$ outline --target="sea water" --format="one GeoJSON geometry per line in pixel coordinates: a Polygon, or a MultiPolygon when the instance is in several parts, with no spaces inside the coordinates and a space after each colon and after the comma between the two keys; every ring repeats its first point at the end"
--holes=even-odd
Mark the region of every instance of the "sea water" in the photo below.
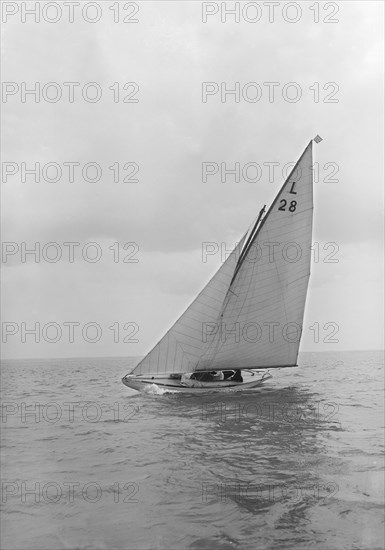
{"type": "Polygon", "coordinates": [[[126,388],[120,380],[138,360],[134,358],[91,358],[11,360],[2,363],[2,377],[2,549],[211,549],[235,550],[264,549],[376,549],[384,546],[383,529],[383,354],[378,351],[330,353],[304,353],[300,355],[300,367],[273,371],[274,377],[261,389],[245,393],[192,396],[165,392],[153,385],[145,395],[126,388]]]}

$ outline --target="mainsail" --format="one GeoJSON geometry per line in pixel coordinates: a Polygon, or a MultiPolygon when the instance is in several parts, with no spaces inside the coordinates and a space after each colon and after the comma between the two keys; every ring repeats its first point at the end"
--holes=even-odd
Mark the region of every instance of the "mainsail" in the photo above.
{"type": "Polygon", "coordinates": [[[261,223],[247,251],[243,251],[232,282],[216,325],[211,327],[207,325],[206,338],[210,340],[210,344],[197,366],[197,370],[292,366],[296,364],[302,330],[305,303],[310,271],[311,238],[312,232],[313,202],[312,141],[310,142],[281,189],[261,223]]]}
{"type": "Polygon", "coordinates": [[[134,374],[161,373],[182,373],[196,371],[291,366],[296,364],[302,328],[307,289],[310,273],[310,261],[313,209],[312,141],[311,141],[283,185],[264,218],[245,241],[245,236],[194,301],[158,343],[133,370],[134,374]]]}

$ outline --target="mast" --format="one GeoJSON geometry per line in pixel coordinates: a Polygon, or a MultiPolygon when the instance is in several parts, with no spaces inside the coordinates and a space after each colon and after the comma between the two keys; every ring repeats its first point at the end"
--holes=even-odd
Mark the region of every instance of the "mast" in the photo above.
{"type": "MultiPolygon", "coordinates": [[[[203,290],[154,347],[132,371],[138,374],[154,373],[180,373],[197,371],[295,366],[299,348],[310,269],[313,210],[313,188],[312,139],[287,178],[265,215],[264,205],[247,239],[245,235],[203,290]],[[281,245],[294,244],[299,246],[299,257],[293,261],[278,255],[271,260],[270,253],[255,261],[250,254],[253,244],[262,248],[267,244],[281,245]],[[271,342],[270,333],[256,336],[248,331],[250,327],[269,327],[269,332],[272,324],[280,328],[271,342]],[[204,333],[206,326],[217,329],[204,333]],[[293,327],[297,329],[297,337],[293,337],[293,327]],[[228,338],[228,331],[235,337],[228,338]]],[[[322,140],[316,135],[315,143],[322,140]]]]}
{"type": "Polygon", "coordinates": [[[243,248],[239,259],[232,279],[230,285],[232,284],[238,272],[247,253],[256,234],[256,231],[259,224],[265,211],[266,205],[264,205],[262,209],[260,211],[257,219],[255,223],[243,248]]]}

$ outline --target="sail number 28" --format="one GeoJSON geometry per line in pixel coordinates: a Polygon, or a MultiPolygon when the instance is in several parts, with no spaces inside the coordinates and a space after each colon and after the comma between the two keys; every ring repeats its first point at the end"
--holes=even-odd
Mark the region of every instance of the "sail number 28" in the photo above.
{"type": "MultiPolygon", "coordinates": [[[[288,210],[291,212],[295,212],[297,204],[297,201],[293,200],[292,200],[289,205],[289,206],[288,210]]],[[[280,207],[277,209],[281,211],[286,211],[287,200],[283,199],[281,200],[280,201],[280,207]]],[[[293,182],[291,188],[289,192],[291,194],[298,194],[294,191],[295,183],[297,182],[293,182]]]]}
{"type": "MultiPolygon", "coordinates": [[[[290,202],[288,210],[293,213],[296,209],[297,203],[298,202],[294,200],[290,202]]],[[[283,199],[280,202],[280,206],[277,210],[284,211],[286,210],[287,200],[283,199]]]]}

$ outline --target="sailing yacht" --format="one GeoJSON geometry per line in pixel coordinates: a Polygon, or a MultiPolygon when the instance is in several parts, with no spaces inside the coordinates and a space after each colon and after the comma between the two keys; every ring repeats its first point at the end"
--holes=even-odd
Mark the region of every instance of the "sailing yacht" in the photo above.
{"type": "Polygon", "coordinates": [[[241,239],[227,259],[191,304],[155,346],[121,381],[128,387],[140,391],[154,385],[166,390],[188,393],[243,391],[259,387],[272,377],[270,370],[297,366],[306,298],[310,274],[313,212],[313,141],[317,143],[323,139],[317,136],[306,147],[266,213],[264,207],[251,228],[241,239]]]}

